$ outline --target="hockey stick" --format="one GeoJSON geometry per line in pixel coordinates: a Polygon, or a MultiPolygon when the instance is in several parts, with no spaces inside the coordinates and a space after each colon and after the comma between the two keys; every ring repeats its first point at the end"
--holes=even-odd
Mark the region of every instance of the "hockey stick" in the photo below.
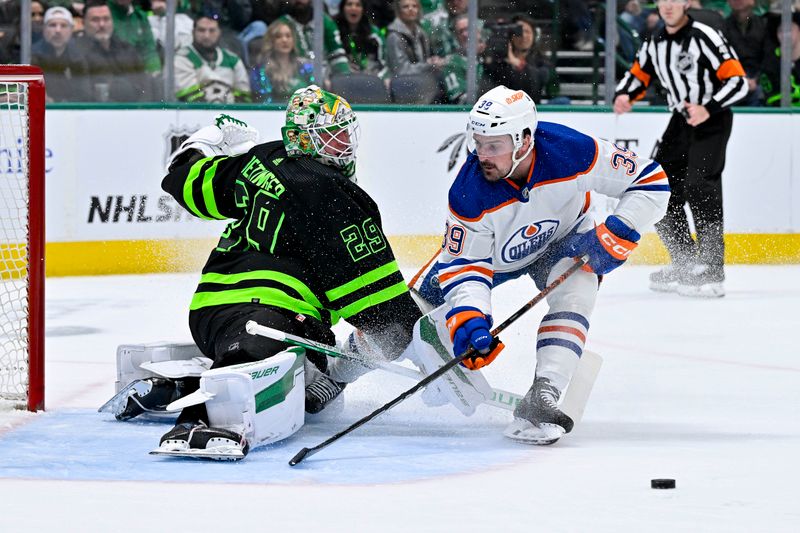
{"type": "MultiPolygon", "coordinates": [[[[396,398],[319,444],[310,448],[303,447],[289,462],[290,467],[301,463],[305,458],[315,454],[337,440],[363,425],[382,413],[387,411],[444,374],[467,358],[473,356],[476,351],[471,346],[464,354],[457,356],[423,379],[414,386],[401,394],[396,398]]],[[[588,256],[583,256],[574,264],[530,301],[525,304],[491,332],[495,337],[542,300],[553,290],[562,284],[567,278],[580,269],[588,262],[588,256]]]]}
{"type": "MultiPolygon", "coordinates": [[[[402,366],[398,364],[371,358],[366,358],[362,355],[354,352],[345,352],[334,347],[259,324],[254,321],[247,321],[246,330],[249,334],[258,335],[323,353],[332,357],[341,358],[358,363],[370,369],[380,369],[395,374],[418,380],[425,378],[426,374],[416,370],[402,366]]],[[[492,388],[493,396],[482,403],[506,410],[513,411],[517,404],[522,400],[522,396],[505,390],[492,388]]]]}

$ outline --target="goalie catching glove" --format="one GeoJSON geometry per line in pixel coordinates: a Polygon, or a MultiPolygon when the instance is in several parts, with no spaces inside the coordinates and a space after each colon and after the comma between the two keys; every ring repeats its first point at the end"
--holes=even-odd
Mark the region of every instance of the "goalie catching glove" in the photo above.
{"type": "Polygon", "coordinates": [[[500,340],[492,336],[490,331],[492,320],[490,315],[486,315],[476,308],[470,307],[455,307],[446,314],[446,321],[450,334],[456,356],[464,354],[470,347],[474,347],[476,353],[462,361],[463,366],[471,370],[477,370],[491,363],[505,347],[500,340]]]}
{"type": "Polygon", "coordinates": [[[564,256],[573,257],[589,256],[589,261],[582,269],[599,275],[605,275],[620,266],[626,261],[632,251],[638,246],[637,242],[641,235],[616,216],[612,215],[606,218],[605,223],[595,227],[593,231],[577,234],[567,240],[564,256]]]}
{"type": "Polygon", "coordinates": [[[215,116],[214,125],[203,127],[185,140],[171,156],[167,166],[168,171],[176,166],[192,162],[193,151],[199,152],[203,157],[226,156],[233,156],[242,154],[247,152],[257,144],[259,139],[259,132],[245,122],[225,114],[215,116]]]}

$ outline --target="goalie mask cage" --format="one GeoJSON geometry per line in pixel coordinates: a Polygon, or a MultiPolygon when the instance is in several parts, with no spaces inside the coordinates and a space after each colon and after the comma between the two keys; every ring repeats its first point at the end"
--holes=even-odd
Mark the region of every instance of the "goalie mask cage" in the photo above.
{"type": "Polygon", "coordinates": [[[43,74],[39,68],[27,65],[0,65],[0,407],[11,405],[33,411],[44,409],[44,154],[44,123],[45,91],[43,74]]]}

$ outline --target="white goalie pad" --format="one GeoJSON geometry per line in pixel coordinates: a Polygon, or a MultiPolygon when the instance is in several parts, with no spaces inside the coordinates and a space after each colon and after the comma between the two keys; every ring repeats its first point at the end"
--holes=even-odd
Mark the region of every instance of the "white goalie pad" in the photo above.
{"type": "MultiPolygon", "coordinates": [[[[493,397],[493,390],[480,371],[472,371],[458,365],[428,386],[422,394],[423,401],[428,405],[433,406],[450,403],[466,416],[472,416],[477,406],[493,397]]],[[[403,355],[410,360],[428,376],[453,358],[453,346],[445,322],[446,306],[441,306],[418,320],[414,327],[412,342],[403,355]]]]}
{"type": "Polygon", "coordinates": [[[153,386],[151,378],[159,377],[174,380],[187,377],[198,377],[212,366],[212,360],[203,356],[195,344],[161,343],[155,343],[118,346],[116,356],[117,378],[115,385],[115,395],[99,408],[98,412],[111,412],[121,421],[129,418],[120,418],[128,405],[129,398],[133,398],[141,407],[145,414],[156,417],[175,415],[175,411],[165,410],[161,407],[146,406],[137,400],[149,394],[153,386]]]}
{"type": "Polygon", "coordinates": [[[204,357],[195,344],[191,343],[172,343],[154,342],[156,343],[123,345],[118,346],[116,354],[117,378],[114,391],[118,393],[124,388],[135,381],[152,377],[164,377],[172,379],[184,377],[199,377],[202,373],[210,368],[212,363],[211,359],[204,357]]]}
{"type": "Polygon", "coordinates": [[[304,376],[305,350],[294,346],[265,360],[204,371],[201,377],[199,390],[168,405],[169,410],[182,409],[187,406],[205,403],[209,418],[209,426],[226,429],[245,435],[251,449],[257,446],[277,442],[290,436],[303,426],[305,411],[305,381],[304,376]]]}

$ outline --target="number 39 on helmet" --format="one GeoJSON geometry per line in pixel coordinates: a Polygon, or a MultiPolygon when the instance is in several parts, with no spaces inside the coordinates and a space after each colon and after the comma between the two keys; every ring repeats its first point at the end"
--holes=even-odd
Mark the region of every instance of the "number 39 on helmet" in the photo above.
{"type": "Polygon", "coordinates": [[[510,135],[513,146],[513,152],[512,159],[514,163],[512,170],[525,158],[533,147],[532,141],[528,151],[520,157],[516,157],[516,153],[523,145],[526,129],[532,139],[538,123],[535,104],[531,97],[524,91],[510,89],[504,86],[498,86],[483,94],[477,101],[470,112],[467,133],[468,148],[471,152],[475,152],[475,142],[474,135],[491,136],[510,135]]]}

